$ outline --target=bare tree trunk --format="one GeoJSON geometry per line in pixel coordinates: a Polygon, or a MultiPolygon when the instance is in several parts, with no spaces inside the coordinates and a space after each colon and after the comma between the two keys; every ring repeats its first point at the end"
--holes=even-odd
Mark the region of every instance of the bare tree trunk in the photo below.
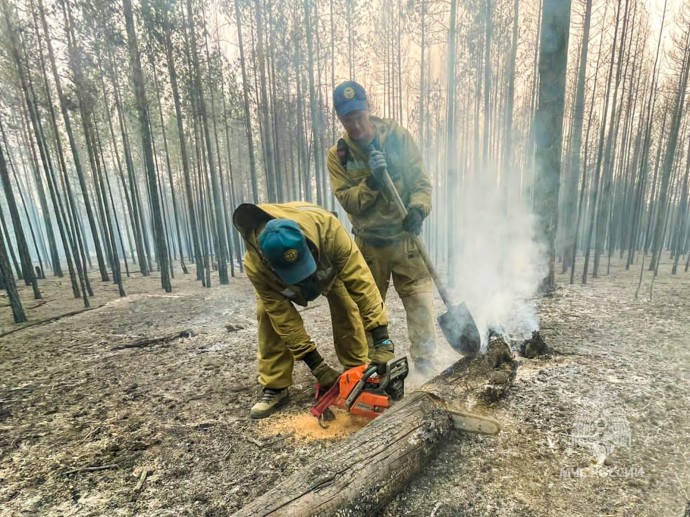
{"type": "Polygon", "coordinates": [[[420,66],[419,73],[420,77],[419,90],[418,115],[419,119],[418,126],[418,141],[422,154],[423,159],[426,158],[426,147],[424,144],[424,133],[425,125],[426,89],[425,79],[426,73],[426,9],[427,0],[423,0],[419,3],[421,12],[420,13],[420,66]]]}
{"type": "MultiPolygon", "coordinates": [[[[8,260],[7,251],[4,235],[2,230],[0,230],[0,275],[3,286],[7,293],[13,316],[15,323],[20,323],[26,321],[27,319],[20,300],[11,266],[8,260]]],[[[0,162],[4,163],[4,159],[2,150],[0,147],[0,162]]]]}
{"type": "Polygon", "coordinates": [[[177,79],[177,75],[170,32],[169,14],[165,10],[164,19],[165,28],[164,31],[164,40],[168,72],[173,96],[183,172],[185,187],[185,192],[190,223],[193,249],[196,267],[197,280],[201,280],[203,277],[204,266],[201,251],[201,247],[196,212],[194,205],[193,194],[193,189],[191,183],[191,175],[186,135],[184,128],[182,111],[177,79]]]}
{"type": "Polygon", "coordinates": [[[259,202],[258,183],[258,179],[255,160],[255,153],[249,101],[249,91],[250,87],[247,75],[246,64],[242,34],[242,28],[241,13],[239,5],[239,0],[234,0],[235,13],[238,36],[238,42],[242,75],[243,104],[244,112],[244,122],[248,148],[253,201],[255,204],[259,202]]]}
{"type": "MultiPolygon", "coordinates": [[[[71,205],[65,208],[61,197],[58,191],[58,181],[52,160],[51,160],[45,136],[35,101],[35,96],[30,78],[25,83],[26,93],[26,115],[33,128],[56,218],[60,235],[68,266],[73,292],[75,298],[82,297],[85,308],[90,306],[88,296],[94,296],[86,271],[86,261],[80,235],[70,229],[76,213],[71,205]],[[76,276],[74,271],[76,267],[76,276]]],[[[57,123],[57,119],[52,102],[47,102],[51,125],[54,134],[59,167],[63,170],[66,168],[64,154],[57,123]]],[[[44,58],[42,50],[38,52],[44,89],[47,98],[51,99],[51,92],[44,58]]],[[[30,4],[33,16],[36,38],[40,49],[42,40],[39,28],[38,17],[32,0],[30,4]]],[[[27,134],[28,146],[33,150],[30,133],[27,126],[27,134]]],[[[69,203],[71,192],[68,187],[67,193],[69,203]]]]}
{"type": "Polygon", "coordinates": [[[24,278],[22,267],[16,257],[12,244],[10,240],[10,236],[5,217],[1,205],[0,208],[0,222],[1,230],[4,234],[7,241],[7,247],[16,273],[19,280],[23,280],[24,278]]]}
{"type": "MultiPolygon", "coordinates": [[[[448,45],[446,115],[446,131],[445,154],[446,159],[445,176],[445,187],[446,227],[452,229],[455,225],[454,217],[457,212],[450,209],[456,196],[458,181],[458,166],[456,158],[456,67],[457,23],[457,0],[451,0],[448,36],[448,45]]],[[[449,272],[454,270],[456,257],[454,241],[450,238],[447,243],[446,254],[446,261],[449,272]]],[[[448,274],[449,286],[453,288],[457,276],[448,274]]]]}
{"type": "MultiPolygon", "coordinates": [[[[570,150],[570,165],[565,188],[564,199],[566,204],[565,219],[563,223],[564,229],[564,238],[565,246],[563,252],[563,273],[570,267],[574,267],[577,244],[577,228],[579,224],[582,207],[582,200],[576,206],[577,190],[577,182],[581,166],[582,135],[584,118],[585,100],[586,72],[587,68],[592,6],[592,0],[586,0],[586,4],[583,25],[583,33],[579,59],[579,65],[575,101],[573,112],[572,146],[570,150]]],[[[579,195],[581,200],[583,195],[586,171],[582,170],[582,190],[579,195]]]]}
{"type": "Polygon", "coordinates": [[[686,154],[686,164],[684,177],[681,189],[681,196],[680,196],[677,233],[673,247],[674,257],[674,261],[672,269],[672,273],[674,276],[677,272],[680,255],[686,250],[683,248],[687,225],[688,203],[688,187],[690,176],[690,139],[688,139],[688,150],[686,154]]]}
{"type": "Polygon", "coordinates": [[[149,57],[151,65],[154,71],[154,86],[156,90],[156,98],[160,121],[163,140],[166,163],[166,169],[169,182],[173,208],[173,217],[175,226],[177,241],[177,247],[180,257],[180,264],[184,274],[189,274],[184,260],[184,255],[182,249],[182,242],[180,229],[176,191],[173,180],[172,169],[170,158],[170,151],[169,151],[162,105],[160,97],[160,90],[157,77],[158,73],[156,67],[155,58],[151,50],[149,57]]]}
{"type": "MultiPolygon", "coordinates": [[[[309,98],[311,117],[311,124],[312,146],[314,153],[314,162],[315,178],[317,198],[317,204],[322,205],[324,201],[324,197],[322,192],[323,156],[319,138],[322,130],[321,118],[316,97],[316,88],[314,78],[314,64],[312,36],[311,26],[311,10],[312,0],[303,0],[304,4],[304,15],[306,31],[307,49],[307,72],[309,87],[309,98]]],[[[310,189],[310,184],[305,187],[310,189]]]]}
{"type": "Polygon", "coordinates": [[[491,119],[491,91],[492,85],[491,62],[491,50],[493,26],[493,14],[492,0],[485,0],[485,16],[484,61],[484,102],[483,125],[482,160],[483,167],[490,169],[489,156],[489,146],[491,119]]]}
{"type": "Polygon", "coordinates": [[[615,61],[616,41],[620,19],[620,4],[618,4],[614,32],[614,38],[612,46],[609,69],[607,76],[607,84],[602,115],[595,173],[592,185],[590,204],[591,217],[589,221],[585,247],[585,257],[582,278],[582,283],[586,284],[587,280],[592,243],[597,218],[599,203],[600,183],[604,153],[604,147],[609,104],[610,91],[612,84],[613,72],[613,68],[615,61]]]}
{"type": "MultiPolygon", "coordinates": [[[[31,285],[33,290],[34,298],[38,300],[42,298],[37,281],[23,229],[19,215],[19,212],[14,195],[4,154],[0,150],[0,180],[2,184],[13,225],[14,233],[26,285],[31,285]]],[[[0,120],[0,128],[2,128],[2,123],[0,120]]]]}
{"type": "Polygon", "coordinates": [[[134,235],[135,245],[140,271],[143,276],[149,276],[152,267],[145,221],[141,209],[140,200],[135,178],[133,160],[120,92],[118,76],[116,73],[110,47],[106,47],[110,77],[112,82],[119,127],[123,144],[123,149],[125,160],[125,166],[127,170],[127,181],[129,185],[129,196],[124,176],[121,176],[122,186],[126,196],[134,235]]]}
{"type": "MultiPolygon", "coordinates": [[[[44,187],[40,174],[38,160],[30,136],[25,110],[21,110],[22,135],[25,142],[25,147],[29,153],[29,159],[37,188],[39,200],[48,238],[51,255],[52,268],[55,276],[59,277],[63,276],[60,260],[59,252],[56,244],[55,237],[44,187]]],[[[68,265],[68,269],[75,297],[80,297],[79,287],[75,275],[69,248],[65,246],[64,249],[68,265]]],[[[58,222],[61,215],[57,213],[57,207],[55,207],[55,217],[58,222]]],[[[58,230],[62,233],[62,229],[58,223],[58,230]]]]}
{"type": "MultiPolygon", "coordinates": [[[[603,164],[601,202],[599,210],[597,211],[595,253],[592,276],[596,278],[599,273],[600,258],[606,241],[607,222],[610,215],[611,188],[613,181],[613,164],[615,153],[614,139],[617,133],[620,116],[620,110],[618,110],[618,96],[623,68],[626,40],[628,33],[628,16],[630,4],[630,0],[625,0],[625,9],[623,15],[623,22],[618,50],[618,55],[613,95],[611,103],[609,128],[605,147],[603,164]]],[[[612,61],[615,55],[612,53],[612,61]]]]}
{"type": "Polygon", "coordinates": [[[43,31],[46,37],[46,42],[54,80],[65,127],[73,157],[74,166],[79,180],[87,216],[97,257],[98,265],[102,281],[108,281],[109,277],[104,260],[95,219],[90,200],[79,153],[77,144],[72,127],[68,109],[68,102],[63,92],[60,78],[57,67],[49,30],[43,5],[43,0],[38,0],[39,11],[43,26],[43,31]]]}
{"type": "Polygon", "coordinates": [[[123,0],[124,13],[125,17],[130,63],[132,70],[137,109],[143,143],[144,162],[146,167],[152,207],[153,207],[154,235],[156,246],[156,251],[161,271],[161,282],[163,289],[167,292],[172,291],[169,275],[169,262],[168,251],[165,246],[165,237],[157,186],[157,181],[151,139],[148,110],[143,76],[132,11],[131,0],[123,0]]]}
{"type": "Polygon", "coordinates": [[[6,161],[12,171],[12,173],[24,212],[27,225],[28,225],[34,248],[39,265],[39,271],[36,276],[40,279],[45,279],[44,267],[32,221],[28,210],[28,206],[24,195],[25,187],[23,189],[13,161],[10,156],[9,149],[10,149],[3,124],[0,121],[0,130],[7,154],[6,161]]]}
{"type": "Polygon", "coordinates": [[[663,173],[661,187],[658,200],[660,204],[656,224],[652,249],[652,257],[650,267],[656,270],[663,245],[663,233],[665,225],[665,215],[668,203],[668,190],[679,134],[680,126],[684,112],[686,94],[690,72],[690,29],[685,28],[685,42],[683,50],[683,58],[678,81],[678,87],[670,129],[669,136],[666,146],[662,169],[663,173]]]}
{"type": "MultiPolygon", "coordinates": [[[[656,99],[656,88],[658,77],[657,73],[663,33],[664,22],[666,14],[667,0],[665,0],[661,23],[661,28],[658,39],[654,65],[652,76],[652,83],[649,93],[647,104],[645,120],[646,120],[646,128],[642,150],[642,156],[640,160],[640,169],[634,204],[633,212],[634,220],[629,241],[628,250],[628,257],[626,263],[627,270],[634,261],[634,255],[639,237],[640,228],[642,224],[642,218],[644,210],[643,205],[647,181],[648,155],[650,146],[653,123],[653,116],[656,99]]],[[[664,113],[664,125],[666,118],[666,113],[664,113]]]]}
{"type": "Polygon", "coordinates": [[[508,66],[507,79],[508,83],[506,96],[504,129],[503,136],[503,148],[502,165],[500,169],[500,173],[503,196],[503,203],[507,203],[509,192],[516,187],[517,183],[515,182],[513,177],[509,177],[509,172],[512,168],[511,164],[512,160],[513,118],[515,91],[515,73],[518,39],[519,0],[514,0],[511,50],[508,59],[508,66]]]}
{"type": "Polygon", "coordinates": [[[216,160],[210,135],[209,120],[201,79],[195,27],[193,17],[192,0],[187,0],[188,19],[191,38],[192,61],[194,69],[194,77],[196,93],[198,100],[202,127],[206,144],[206,151],[211,182],[216,231],[219,247],[217,257],[220,284],[225,285],[229,283],[227,268],[227,259],[228,251],[226,239],[226,233],[223,226],[222,206],[218,181],[218,175],[223,173],[218,171],[216,160]]]}
{"type": "Polygon", "coordinates": [[[560,179],[565,88],[570,12],[570,0],[544,0],[542,15],[542,28],[540,44],[539,75],[539,99],[535,122],[536,155],[537,175],[535,182],[534,207],[539,218],[540,238],[547,244],[549,271],[542,284],[542,288],[555,288],[555,239],[558,222],[558,206],[560,179]]]}

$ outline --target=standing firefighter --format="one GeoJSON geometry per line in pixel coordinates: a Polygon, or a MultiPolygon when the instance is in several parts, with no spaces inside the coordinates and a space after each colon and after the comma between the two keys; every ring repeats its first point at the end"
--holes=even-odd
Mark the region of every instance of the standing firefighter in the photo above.
{"type": "Polygon", "coordinates": [[[338,378],[339,372],[326,363],[317,350],[316,344],[306,331],[301,317],[294,304],[303,306],[323,294],[329,303],[336,356],[343,367],[349,368],[368,363],[383,365],[394,357],[394,346],[388,335],[386,310],[376,285],[364,259],[337,218],[329,212],[311,203],[296,202],[283,204],[241,204],[233,215],[235,225],[245,240],[247,250],[244,259],[247,274],[257,292],[258,344],[258,379],[263,388],[261,399],[250,409],[251,418],[262,418],[268,416],[287,403],[295,359],[304,361],[323,388],[329,388],[338,378]],[[365,331],[371,332],[375,346],[368,359],[365,331]]]}
{"type": "Polygon", "coordinates": [[[356,241],[373,275],[382,296],[385,300],[390,277],[406,311],[412,358],[417,368],[425,374],[432,370],[430,358],[435,350],[435,334],[432,299],[432,280],[418,250],[412,241],[410,233],[420,234],[423,221],[431,211],[431,186],[417,146],[408,131],[393,120],[370,116],[364,87],[353,81],[347,81],[337,86],[333,94],[336,113],[346,131],[328,153],[328,168],[335,195],[351,220],[356,241]],[[402,220],[394,203],[385,196],[380,172],[387,169],[408,211],[407,217],[402,220]]]}

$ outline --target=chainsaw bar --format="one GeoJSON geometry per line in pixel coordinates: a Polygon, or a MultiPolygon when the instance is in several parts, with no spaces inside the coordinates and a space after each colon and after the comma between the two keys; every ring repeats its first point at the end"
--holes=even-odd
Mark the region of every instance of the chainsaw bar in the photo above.
{"type": "Polygon", "coordinates": [[[494,435],[499,433],[501,429],[500,423],[496,420],[490,417],[474,413],[447,408],[453,422],[455,428],[462,431],[483,434],[494,435]]]}

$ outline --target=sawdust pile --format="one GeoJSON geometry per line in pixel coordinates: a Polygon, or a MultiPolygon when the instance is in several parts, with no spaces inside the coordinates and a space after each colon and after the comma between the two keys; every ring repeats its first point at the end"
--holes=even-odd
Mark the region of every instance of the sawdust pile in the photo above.
{"type": "Polygon", "coordinates": [[[325,429],[320,426],[316,417],[309,413],[305,412],[266,419],[260,422],[260,432],[270,436],[277,435],[293,434],[294,439],[303,441],[326,440],[337,440],[342,439],[361,429],[368,423],[368,419],[350,414],[344,411],[332,408],[336,419],[325,424],[329,426],[325,429]]]}

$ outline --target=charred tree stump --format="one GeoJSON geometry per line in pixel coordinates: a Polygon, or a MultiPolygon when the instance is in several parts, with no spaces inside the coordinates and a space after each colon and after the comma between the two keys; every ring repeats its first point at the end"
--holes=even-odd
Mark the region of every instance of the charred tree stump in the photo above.
{"type": "Polygon", "coordinates": [[[519,352],[523,356],[530,359],[536,358],[536,357],[550,354],[552,351],[544,341],[539,331],[534,331],[530,339],[525,340],[520,346],[519,352]]]}
{"type": "Polygon", "coordinates": [[[425,465],[435,448],[452,429],[454,420],[468,407],[474,413],[481,413],[486,406],[505,394],[515,377],[516,365],[509,347],[501,338],[490,343],[486,354],[470,358],[463,358],[362,429],[324,454],[315,457],[308,465],[285,480],[280,484],[239,511],[235,516],[370,516],[381,510],[425,465]]]}

